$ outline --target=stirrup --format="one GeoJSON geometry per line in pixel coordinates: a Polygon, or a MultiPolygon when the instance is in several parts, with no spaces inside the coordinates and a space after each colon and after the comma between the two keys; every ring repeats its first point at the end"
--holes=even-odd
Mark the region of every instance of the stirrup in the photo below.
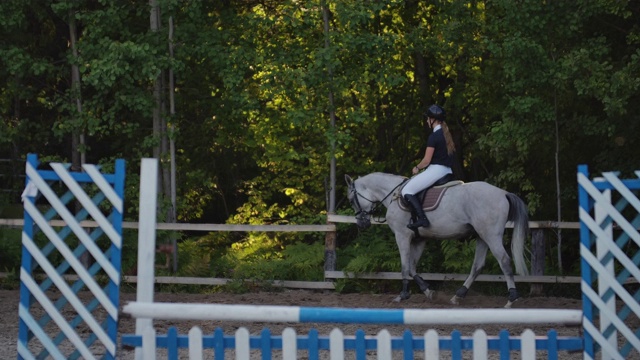
{"type": "Polygon", "coordinates": [[[420,227],[424,227],[426,228],[430,226],[430,221],[429,223],[428,219],[421,219],[414,222],[412,222],[407,225],[408,228],[414,230],[416,230],[420,228],[420,227]]]}

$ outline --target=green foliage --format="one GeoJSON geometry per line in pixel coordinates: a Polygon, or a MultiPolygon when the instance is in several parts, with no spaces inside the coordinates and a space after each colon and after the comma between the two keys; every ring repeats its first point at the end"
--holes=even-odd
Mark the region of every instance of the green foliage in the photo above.
{"type": "MultiPolygon", "coordinates": [[[[468,273],[471,269],[474,259],[476,245],[474,241],[442,241],[440,244],[442,256],[440,266],[443,273],[468,273]]],[[[487,274],[502,274],[498,264],[495,260],[490,252],[488,252],[485,266],[482,273],[487,274]]]]}
{"type": "Polygon", "coordinates": [[[359,236],[351,243],[337,252],[337,256],[339,264],[339,268],[346,272],[363,273],[373,272],[400,271],[400,259],[396,248],[390,252],[390,244],[395,248],[395,242],[389,229],[384,227],[368,229],[366,233],[359,236]]]}
{"type": "Polygon", "coordinates": [[[0,289],[13,290],[19,289],[20,285],[20,278],[19,271],[17,270],[12,270],[8,272],[7,271],[6,277],[2,278],[0,278],[0,289]]]}
{"type": "MultiPolygon", "coordinates": [[[[481,150],[488,150],[498,166],[495,174],[489,174],[490,181],[525,194],[531,210],[543,217],[553,217],[552,207],[546,211],[544,205],[552,201],[553,185],[545,175],[554,176],[554,160],[556,147],[554,133],[558,130],[559,142],[559,174],[561,187],[575,183],[575,168],[582,163],[608,167],[615,156],[601,147],[592,145],[596,142],[604,145],[614,139],[619,127],[625,128],[631,120],[625,113],[634,106],[629,100],[637,90],[638,75],[623,78],[622,74],[628,74],[628,68],[637,68],[637,26],[625,34],[608,26],[599,26],[616,18],[626,25],[627,16],[638,15],[621,4],[581,1],[580,5],[557,2],[546,3],[534,2],[515,3],[507,1],[497,1],[487,7],[487,25],[484,29],[483,44],[490,55],[483,70],[492,78],[481,95],[498,112],[490,124],[489,131],[480,136],[477,143],[481,150]],[[577,133],[584,134],[582,141],[574,142],[577,133]],[[632,45],[619,47],[623,42],[632,45]]],[[[570,208],[562,212],[567,216],[574,216],[574,209],[570,208]]]]}
{"type": "Polygon", "coordinates": [[[137,270],[138,238],[138,231],[133,229],[123,229],[122,256],[122,266],[121,264],[122,273],[126,275],[135,274],[137,270]]]}
{"type": "Polygon", "coordinates": [[[250,287],[248,283],[243,279],[232,279],[224,286],[224,290],[230,293],[240,294],[249,292],[250,291],[250,287]]]}
{"type": "Polygon", "coordinates": [[[253,233],[240,241],[233,240],[228,233],[212,233],[196,240],[190,239],[180,242],[179,247],[180,268],[179,273],[185,276],[207,276],[257,280],[298,280],[319,281],[323,279],[324,243],[317,241],[309,243],[294,242],[286,246],[278,245],[278,237],[270,233],[253,233]]]}
{"type": "Polygon", "coordinates": [[[20,267],[22,246],[21,229],[0,228],[0,272],[18,272],[20,267]]]}
{"type": "MultiPolygon", "coordinates": [[[[126,218],[137,219],[139,181],[137,163],[159,145],[167,151],[169,136],[175,141],[178,220],[241,224],[286,224],[325,223],[328,190],[333,186],[339,202],[345,195],[344,183],[329,184],[329,162],[335,157],[339,180],[343,174],[360,175],[376,171],[406,174],[423,154],[427,132],[421,114],[434,101],[447,108],[449,125],[458,147],[459,174],[464,181],[485,180],[518,194],[527,200],[533,219],[556,219],[556,196],[562,201],[562,221],[577,220],[575,173],[577,164],[589,164],[591,172],[618,170],[631,174],[638,164],[640,87],[640,12],[633,2],[590,1],[562,2],[518,1],[465,2],[327,1],[330,28],[325,33],[321,5],[317,0],[264,2],[160,0],[161,29],[150,31],[148,2],[66,0],[54,1],[7,0],[0,2],[0,35],[0,159],[19,159],[29,152],[38,153],[42,159],[72,159],[71,139],[83,133],[86,162],[107,164],[117,157],[127,159],[126,218]],[[165,92],[157,109],[152,88],[159,77],[167,90],[169,70],[175,74],[175,114],[169,114],[168,97],[165,92]],[[155,109],[173,130],[161,137],[151,120],[155,109]],[[80,88],[71,88],[70,66],[77,65],[81,71],[80,88]],[[71,51],[69,26],[73,21],[77,26],[77,56],[71,51]],[[169,16],[173,21],[173,56],[169,54],[169,16]],[[331,125],[330,111],[335,112],[335,126],[331,125]]],[[[229,269],[266,278],[285,272],[261,264],[286,262],[288,248],[322,243],[322,234],[230,234],[196,242],[212,257],[204,259],[214,274],[230,274],[229,269]],[[243,262],[246,267],[227,266],[243,262]]],[[[397,252],[389,234],[376,233],[370,241],[361,240],[349,229],[339,235],[340,265],[358,269],[399,269],[397,252]]],[[[470,249],[428,244],[421,269],[463,268],[470,249]],[[438,257],[447,255],[447,266],[438,257]]],[[[166,218],[170,196],[162,196],[158,219],[166,218]]],[[[195,265],[187,271],[206,273],[205,269],[195,265]]],[[[161,157],[163,169],[169,166],[169,158],[161,157]]]]}
{"type": "MultiPolygon", "coordinates": [[[[206,277],[211,276],[211,271],[210,267],[212,263],[211,253],[204,251],[197,241],[186,240],[178,244],[178,257],[180,265],[178,272],[179,275],[193,277],[206,277]]],[[[218,264],[223,259],[215,259],[218,264]]],[[[224,266],[226,264],[219,264],[224,266]]]]}
{"type": "Polygon", "coordinates": [[[279,251],[269,248],[269,242],[264,240],[253,243],[259,248],[251,249],[247,248],[243,255],[240,255],[236,264],[233,270],[233,277],[243,279],[272,280],[295,280],[318,281],[323,280],[324,246],[322,243],[309,244],[297,243],[287,246],[279,251]]]}

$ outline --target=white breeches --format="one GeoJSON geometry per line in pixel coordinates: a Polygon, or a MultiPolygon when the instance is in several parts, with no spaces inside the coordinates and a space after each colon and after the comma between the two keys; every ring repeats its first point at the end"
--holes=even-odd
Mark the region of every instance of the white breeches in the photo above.
{"type": "Polygon", "coordinates": [[[452,169],[446,166],[440,165],[429,165],[425,170],[411,178],[402,190],[402,195],[410,194],[413,195],[430,186],[447,174],[452,173],[452,169]]]}

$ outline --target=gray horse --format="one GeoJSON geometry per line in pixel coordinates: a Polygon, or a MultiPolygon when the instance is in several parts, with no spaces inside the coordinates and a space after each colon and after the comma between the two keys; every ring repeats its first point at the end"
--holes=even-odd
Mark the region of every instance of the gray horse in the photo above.
{"type": "Polygon", "coordinates": [[[373,173],[354,180],[348,175],[344,175],[348,188],[348,198],[356,212],[356,220],[359,228],[365,228],[371,225],[370,218],[373,211],[381,204],[387,208],[386,222],[394,234],[401,258],[403,285],[402,292],[394,301],[406,300],[410,295],[408,288],[410,279],[415,280],[421,291],[431,300],[435,293],[416,271],[416,266],[424,249],[426,239],[459,239],[473,236],[477,238],[474,261],[469,276],[450,301],[455,304],[465,297],[470,287],[484,266],[487,253],[489,249],[498,261],[505,276],[508,290],[508,301],[505,307],[509,308],[519,297],[515,284],[510,257],[503,246],[503,235],[507,221],[513,221],[514,227],[511,245],[516,271],[520,275],[529,275],[523,255],[525,239],[529,231],[527,207],[519,197],[485,182],[476,182],[464,183],[449,187],[443,195],[437,208],[426,213],[432,225],[427,228],[419,228],[419,234],[406,227],[411,218],[411,212],[402,203],[401,189],[408,178],[396,175],[383,173],[373,173]]]}

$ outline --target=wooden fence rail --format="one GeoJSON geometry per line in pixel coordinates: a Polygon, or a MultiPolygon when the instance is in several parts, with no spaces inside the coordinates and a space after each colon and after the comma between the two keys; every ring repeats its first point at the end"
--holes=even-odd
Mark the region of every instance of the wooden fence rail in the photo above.
{"type": "MultiPolygon", "coordinates": [[[[332,224],[322,225],[252,225],[212,224],[200,224],[178,223],[156,223],[156,230],[192,231],[196,231],[217,232],[215,231],[238,232],[326,232],[335,231],[336,227],[332,224]]],[[[22,227],[24,223],[23,219],[0,219],[0,226],[15,227],[22,227]]],[[[87,228],[93,228],[97,226],[97,222],[88,220],[79,222],[79,226],[87,228]]],[[[138,229],[139,222],[122,222],[123,228],[132,229],[138,229]]],[[[51,226],[56,227],[66,226],[65,222],[61,220],[52,220],[48,222],[51,226]]]]}

